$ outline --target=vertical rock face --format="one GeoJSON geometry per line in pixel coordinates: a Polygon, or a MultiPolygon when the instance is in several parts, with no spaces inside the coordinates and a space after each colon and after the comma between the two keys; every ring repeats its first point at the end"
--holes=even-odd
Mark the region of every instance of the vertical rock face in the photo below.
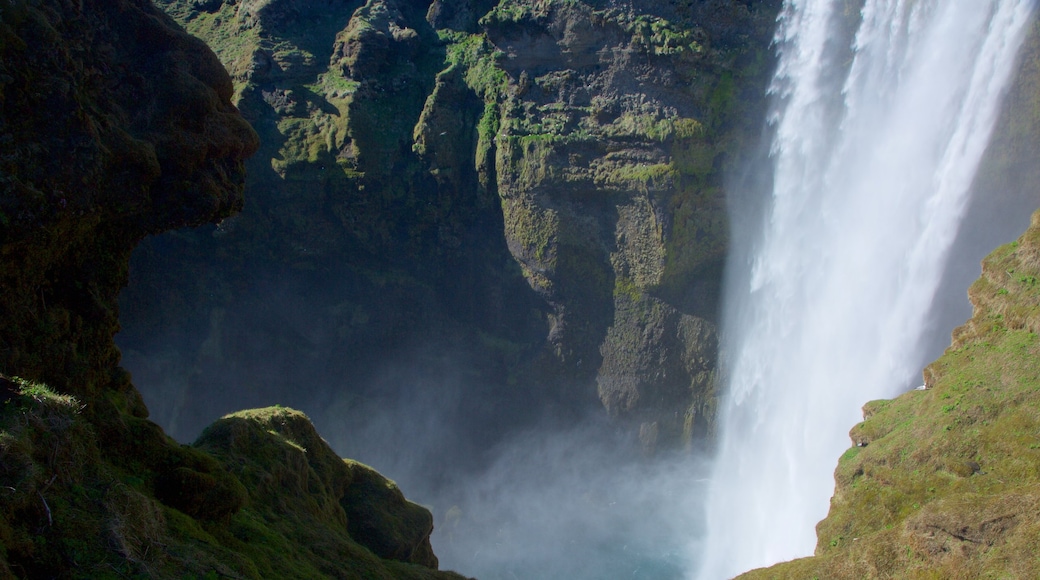
{"type": "MultiPolygon", "coordinates": [[[[152,410],[182,438],[199,431],[206,413],[230,408],[215,383],[232,384],[251,405],[282,401],[307,409],[319,424],[365,423],[373,412],[429,397],[446,424],[465,425],[456,444],[492,438],[553,408],[569,413],[598,402],[633,432],[657,433],[646,446],[674,447],[712,431],[716,306],[726,240],[725,177],[758,136],[769,63],[768,43],[778,2],[424,1],[204,3],[164,0],[164,9],[213,46],[235,79],[237,102],[265,142],[250,171],[252,198],[243,215],[212,231],[158,239],[141,249],[124,303],[124,347],[128,362],[151,395],[168,402],[152,410]],[[170,250],[182,255],[169,274],[159,270],[170,250]],[[441,384],[439,396],[417,385],[441,384]]],[[[344,447],[394,446],[382,430],[360,437],[357,428],[331,437],[344,447]]]]}
{"type": "Polygon", "coordinates": [[[503,52],[500,64],[511,80],[497,139],[496,170],[510,252],[522,266],[529,284],[551,305],[549,343],[556,358],[579,376],[594,376],[601,401],[612,415],[641,425],[640,432],[655,433],[670,445],[708,433],[712,419],[715,308],[726,235],[722,181],[729,156],[738,157],[740,139],[755,115],[736,120],[734,99],[757,100],[753,55],[757,18],[768,21],[769,7],[716,6],[713,10],[672,5],[657,8],[639,4],[634,10],[590,4],[519,3],[496,8],[482,20],[490,43],[503,52]],[[723,13],[737,15],[747,36],[736,43],[716,26],[723,13]]]}
{"type": "Polygon", "coordinates": [[[125,281],[130,249],[147,234],[222,219],[242,207],[243,160],[258,147],[255,134],[230,103],[233,87],[219,63],[199,40],[183,33],[148,2],[50,2],[46,6],[14,1],[3,8],[0,75],[0,219],[0,368],[6,373],[46,381],[69,392],[93,396],[108,387],[125,389],[125,377],[112,373],[120,359],[111,338],[117,329],[116,296],[125,281]]]}
{"type": "Polygon", "coordinates": [[[113,337],[118,328],[116,295],[126,282],[131,249],[147,234],[224,219],[241,209],[245,159],[258,148],[257,136],[232,104],[233,83],[213,53],[146,0],[8,1],[0,6],[0,410],[0,578],[196,577],[277,578],[306,577],[457,578],[439,571],[428,540],[433,520],[428,510],[406,501],[395,485],[366,466],[338,459],[301,413],[278,408],[225,418],[198,445],[213,453],[175,443],[154,423],[121,363],[113,337]]]}

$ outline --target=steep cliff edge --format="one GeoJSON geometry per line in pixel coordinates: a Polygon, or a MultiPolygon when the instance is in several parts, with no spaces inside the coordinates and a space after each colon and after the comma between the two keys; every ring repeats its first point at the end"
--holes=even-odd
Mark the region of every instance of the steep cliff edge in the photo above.
{"type": "Polygon", "coordinates": [[[233,86],[221,64],[203,43],[187,34],[146,0],[25,1],[13,0],[0,6],[0,305],[0,578],[233,577],[237,578],[312,577],[456,578],[438,571],[428,540],[433,520],[425,509],[407,502],[393,484],[366,467],[337,459],[301,414],[278,408],[221,419],[195,447],[180,446],[152,422],[112,340],[118,326],[116,297],[125,283],[131,250],[147,234],[224,219],[241,208],[245,159],[257,149],[257,137],[232,104],[233,86]],[[270,481],[279,482],[278,495],[270,494],[270,481]]]}
{"type": "MultiPolygon", "coordinates": [[[[442,413],[439,423],[459,426],[456,456],[478,456],[480,446],[547,413],[573,413],[599,404],[652,447],[678,447],[712,432],[717,301],[726,241],[725,178],[760,132],[776,2],[615,2],[374,0],[312,3],[289,0],[205,3],[163,0],[161,6],[214,48],[235,79],[237,102],[266,143],[249,167],[250,201],[242,215],[208,231],[178,234],[150,242],[138,253],[124,305],[126,357],[154,397],[170,402],[155,415],[182,439],[195,436],[206,414],[230,407],[216,384],[234,384],[239,397],[258,405],[282,402],[305,409],[326,431],[342,424],[358,425],[411,399],[442,413]],[[427,402],[416,390],[448,392],[427,402]],[[231,367],[248,381],[222,375],[231,367]]],[[[357,428],[334,437],[341,447],[387,451],[425,441],[382,429],[366,439],[357,428]]],[[[434,459],[445,446],[418,453],[434,459]]]]}

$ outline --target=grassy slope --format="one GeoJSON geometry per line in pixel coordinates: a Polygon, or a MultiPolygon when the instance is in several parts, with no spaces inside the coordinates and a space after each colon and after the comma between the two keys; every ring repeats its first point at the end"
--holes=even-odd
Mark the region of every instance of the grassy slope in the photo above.
{"type": "Polygon", "coordinates": [[[1019,240],[995,250],[983,263],[983,275],[968,291],[975,309],[972,319],[954,332],[954,344],[924,371],[928,390],[909,392],[893,400],[869,402],[864,409],[865,420],[849,433],[854,443],[868,443],[865,447],[852,446],[841,458],[835,474],[837,485],[829,516],[818,525],[817,555],[749,573],[741,578],[1027,578],[1040,568],[1037,540],[1040,536],[1040,275],[1040,213],[1036,213],[1028,230],[1019,240]]]}

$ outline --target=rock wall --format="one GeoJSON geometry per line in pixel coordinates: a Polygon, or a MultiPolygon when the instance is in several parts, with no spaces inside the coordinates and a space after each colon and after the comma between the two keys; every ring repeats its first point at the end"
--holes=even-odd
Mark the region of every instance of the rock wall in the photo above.
{"type": "Polygon", "coordinates": [[[152,422],[112,339],[119,327],[117,295],[126,282],[131,250],[146,235],[227,218],[243,206],[244,160],[258,148],[257,136],[232,104],[234,85],[213,53],[146,0],[10,0],[0,10],[0,300],[0,578],[228,577],[248,578],[359,577],[384,578],[458,578],[439,571],[428,542],[433,520],[428,511],[405,500],[395,485],[367,467],[338,459],[301,413],[276,409],[224,418],[194,447],[178,444],[152,422]],[[278,481],[278,496],[270,496],[269,482],[278,481]]]}
{"type": "MultiPolygon", "coordinates": [[[[279,402],[305,408],[324,428],[357,423],[403,399],[418,399],[416,382],[449,392],[430,404],[447,408],[442,421],[465,426],[454,445],[472,450],[544,415],[573,416],[597,405],[643,439],[646,448],[675,448],[712,433],[717,307],[727,228],[724,207],[728,175],[759,137],[770,58],[768,46],[778,2],[610,2],[373,0],[368,2],[167,2],[160,5],[213,47],[235,79],[238,103],[265,143],[250,165],[250,201],[243,214],[212,230],[153,239],[135,257],[132,283],[124,298],[124,352],[150,397],[168,402],[155,413],[178,437],[193,437],[208,413],[231,408],[216,385],[234,383],[237,396],[258,405],[279,402]]],[[[348,449],[411,444],[384,430],[364,441],[347,430],[333,438],[348,449]]]]}

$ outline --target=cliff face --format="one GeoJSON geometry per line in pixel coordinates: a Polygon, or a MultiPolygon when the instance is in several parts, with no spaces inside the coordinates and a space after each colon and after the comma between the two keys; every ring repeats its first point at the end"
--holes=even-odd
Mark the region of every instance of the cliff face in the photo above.
{"type": "MultiPolygon", "coordinates": [[[[213,47],[235,79],[237,102],[265,142],[249,169],[250,203],[243,214],[212,230],[157,239],[140,250],[124,302],[125,354],[150,394],[171,403],[155,412],[181,438],[201,429],[200,417],[229,406],[216,384],[235,384],[236,397],[260,404],[282,401],[307,409],[319,424],[358,424],[401,399],[416,399],[416,382],[452,391],[429,404],[446,410],[442,421],[466,426],[459,445],[495,437],[553,408],[566,414],[598,403],[642,437],[647,448],[677,446],[711,432],[713,419],[716,304],[726,237],[723,178],[759,131],[776,2],[608,2],[374,0],[362,2],[168,2],[160,5],[213,47]]],[[[415,445],[381,431],[369,441],[343,432],[347,446],[415,445]]]]}
{"type": "Polygon", "coordinates": [[[177,30],[145,3],[121,2],[81,8],[68,2],[42,8],[19,2],[4,8],[0,136],[3,143],[0,224],[0,285],[4,298],[0,306],[0,365],[6,372],[45,381],[68,392],[96,398],[104,389],[124,390],[124,376],[108,376],[120,359],[110,337],[117,331],[116,295],[126,281],[129,252],[144,235],[223,218],[242,206],[243,161],[256,147],[256,136],[230,103],[232,84],[201,42],[177,30]],[[127,28],[111,26],[124,18],[127,28]]]}
{"type": "Polygon", "coordinates": [[[456,577],[438,572],[428,539],[433,522],[427,510],[405,501],[394,485],[363,465],[337,459],[302,415],[282,408],[225,418],[196,447],[180,446],[147,418],[148,412],[121,363],[112,337],[118,329],[117,296],[126,279],[131,250],[147,234],[224,219],[241,208],[245,159],[258,148],[257,136],[232,105],[233,84],[214,54],[145,0],[11,1],[0,9],[0,301],[0,578],[231,577],[353,577],[414,578],[456,577]],[[265,486],[279,481],[277,499],[265,486]]]}

